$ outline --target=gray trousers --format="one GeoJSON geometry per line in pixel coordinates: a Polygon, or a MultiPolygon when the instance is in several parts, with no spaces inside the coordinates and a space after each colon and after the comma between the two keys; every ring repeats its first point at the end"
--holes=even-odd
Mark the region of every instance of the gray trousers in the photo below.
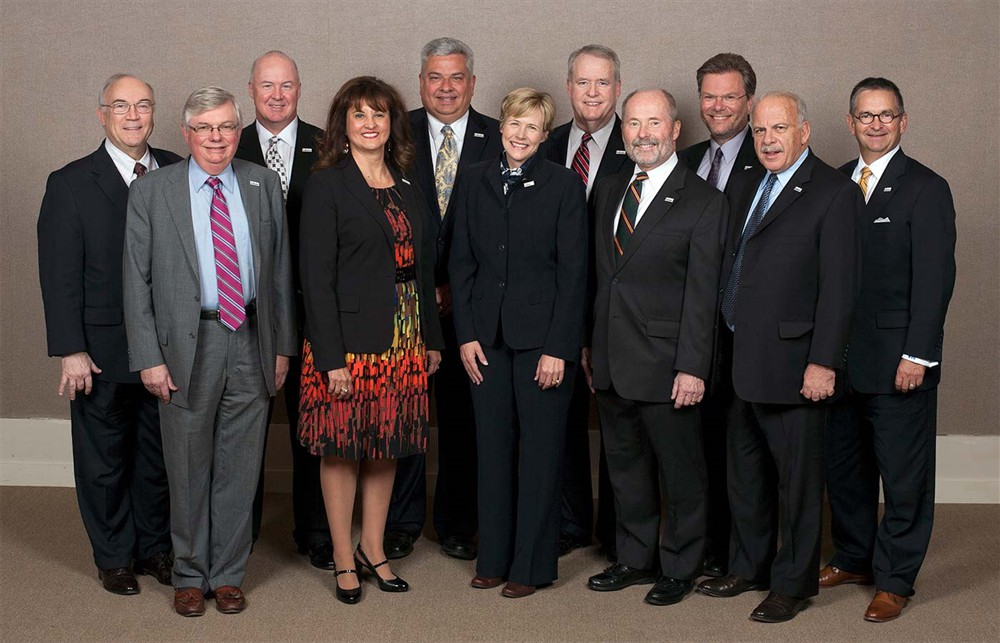
{"type": "Polygon", "coordinates": [[[202,320],[188,395],[189,409],[172,404],[160,404],[162,442],[170,492],[171,530],[174,551],[173,584],[175,588],[196,587],[206,592],[228,585],[237,587],[242,584],[251,547],[251,526],[252,504],[261,465],[269,399],[258,348],[256,317],[250,318],[234,333],[215,320],[202,320]]]}

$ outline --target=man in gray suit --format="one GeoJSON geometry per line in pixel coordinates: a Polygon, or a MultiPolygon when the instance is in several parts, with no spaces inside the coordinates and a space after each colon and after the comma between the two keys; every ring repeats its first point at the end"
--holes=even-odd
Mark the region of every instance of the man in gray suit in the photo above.
{"type": "Polygon", "coordinates": [[[284,384],[289,356],[297,354],[289,247],[279,175],[258,165],[234,159],[241,127],[240,111],[232,94],[214,86],[194,91],[184,105],[182,133],[191,153],[188,162],[175,164],[134,183],[129,196],[124,257],[124,303],[131,369],[139,372],[145,388],[159,398],[164,452],[171,497],[171,535],[176,556],[173,569],[174,609],[183,616],[203,615],[205,594],[211,592],[221,613],[240,613],[247,603],[240,588],[251,547],[251,508],[261,463],[269,398],[284,384]]]}

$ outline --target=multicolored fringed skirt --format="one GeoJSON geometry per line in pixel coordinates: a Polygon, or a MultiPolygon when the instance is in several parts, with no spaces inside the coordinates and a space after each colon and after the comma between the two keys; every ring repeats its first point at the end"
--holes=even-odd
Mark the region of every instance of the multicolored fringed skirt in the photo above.
{"type": "Polygon", "coordinates": [[[426,451],[428,438],[428,380],[426,372],[426,350],[419,329],[419,306],[415,280],[396,284],[396,311],[394,317],[394,338],[391,348],[382,354],[346,354],[347,367],[352,375],[354,391],[350,398],[342,400],[333,398],[329,395],[327,376],[315,369],[311,344],[306,340],[303,350],[300,401],[299,434],[301,443],[315,455],[330,455],[355,460],[405,457],[426,451]]]}

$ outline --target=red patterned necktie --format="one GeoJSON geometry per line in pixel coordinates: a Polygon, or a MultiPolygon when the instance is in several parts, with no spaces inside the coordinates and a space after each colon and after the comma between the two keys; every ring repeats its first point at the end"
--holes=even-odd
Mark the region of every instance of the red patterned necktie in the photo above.
{"type": "Polygon", "coordinates": [[[146,174],[147,170],[146,166],[140,162],[136,162],[134,168],[134,173],[138,179],[146,174]]]}
{"type": "Polygon", "coordinates": [[[246,318],[239,264],[232,225],[226,200],[221,188],[222,182],[218,177],[209,177],[206,182],[213,190],[210,219],[215,258],[219,308],[219,319],[223,325],[234,331],[240,327],[246,318]]]}
{"type": "Polygon", "coordinates": [[[572,163],[572,167],[582,179],[584,186],[588,186],[590,163],[590,154],[588,144],[592,138],[591,134],[585,132],[583,136],[579,147],[574,156],[572,163]]]}

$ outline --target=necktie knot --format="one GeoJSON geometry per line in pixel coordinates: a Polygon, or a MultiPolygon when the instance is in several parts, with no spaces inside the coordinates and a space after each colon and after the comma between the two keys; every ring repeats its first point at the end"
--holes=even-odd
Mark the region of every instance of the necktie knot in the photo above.
{"type": "Polygon", "coordinates": [[[281,139],[277,136],[272,136],[269,140],[269,147],[272,147],[277,145],[277,144],[281,139]]]}
{"type": "Polygon", "coordinates": [[[634,182],[639,183],[648,179],[648,174],[644,172],[639,172],[634,178],[634,182]]]}
{"type": "Polygon", "coordinates": [[[134,168],[134,173],[137,177],[141,177],[145,175],[147,171],[147,167],[141,162],[136,162],[134,168]]]}
{"type": "Polygon", "coordinates": [[[216,190],[222,185],[221,179],[214,176],[210,176],[206,181],[211,189],[216,190]]]}
{"type": "Polygon", "coordinates": [[[450,125],[444,125],[441,131],[442,135],[446,138],[450,138],[454,135],[454,131],[450,125]]]}
{"type": "Polygon", "coordinates": [[[868,195],[868,187],[869,181],[873,174],[873,173],[867,165],[862,168],[858,183],[866,199],[868,195]]]}
{"type": "Polygon", "coordinates": [[[588,132],[584,132],[584,133],[581,140],[581,144],[587,144],[593,138],[591,134],[588,132]]]}

